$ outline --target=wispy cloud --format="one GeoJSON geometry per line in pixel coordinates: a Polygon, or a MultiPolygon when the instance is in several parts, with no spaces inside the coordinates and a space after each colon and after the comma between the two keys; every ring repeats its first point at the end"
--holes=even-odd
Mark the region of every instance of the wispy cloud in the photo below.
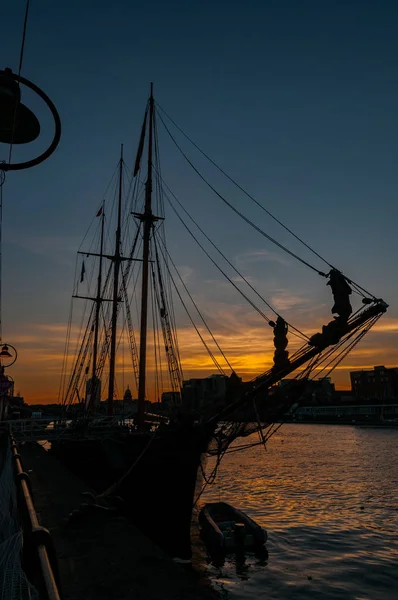
{"type": "MultiPolygon", "coordinates": [[[[192,278],[194,271],[192,268],[186,265],[176,265],[178,272],[181,277],[182,281],[187,285],[192,278]]],[[[179,279],[178,276],[175,276],[176,281],[179,283],[179,279]]],[[[171,268],[172,272],[174,272],[174,270],[171,265],[170,269],[171,268]]]]}
{"type": "Polygon", "coordinates": [[[279,289],[274,291],[271,300],[271,304],[278,310],[283,311],[287,311],[295,308],[295,309],[308,307],[311,299],[302,295],[295,294],[285,289],[279,289]]]}
{"type": "Polygon", "coordinates": [[[241,283],[245,285],[247,285],[247,282],[251,284],[254,287],[257,280],[253,277],[248,275],[243,277],[237,275],[230,278],[235,283],[241,283]]]}
{"type": "Polygon", "coordinates": [[[387,319],[382,318],[384,319],[379,320],[373,328],[373,331],[377,332],[388,333],[398,333],[398,319],[393,319],[385,318],[387,319]]]}
{"type": "Polygon", "coordinates": [[[256,263],[269,262],[273,262],[284,266],[288,266],[292,263],[283,255],[276,252],[271,251],[264,249],[259,249],[257,250],[241,254],[235,256],[235,260],[237,268],[241,270],[251,264],[256,263]]]}
{"type": "Polygon", "coordinates": [[[72,261],[71,256],[75,254],[81,240],[79,238],[71,236],[48,236],[44,235],[40,236],[30,235],[26,235],[19,237],[6,238],[6,241],[21,248],[39,256],[45,256],[49,258],[54,259],[58,262],[64,264],[68,264],[72,261]]]}

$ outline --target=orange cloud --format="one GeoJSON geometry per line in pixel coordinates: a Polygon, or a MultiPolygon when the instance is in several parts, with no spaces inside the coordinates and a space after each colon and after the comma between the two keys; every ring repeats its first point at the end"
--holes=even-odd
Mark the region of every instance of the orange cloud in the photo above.
{"type": "MultiPolygon", "coordinates": [[[[9,369],[9,373],[15,380],[15,390],[20,392],[29,403],[57,402],[64,356],[66,324],[53,324],[31,325],[27,330],[14,332],[12,343],[17,347],[19,354],[17,363],[9,369]]],[[[271,330],[264,321],[241,306],[231,306],[220,304],[211,308],[211,328],[220,346],[224,350],[233,369],[246,380],[265,371],[271,366],[274,348],[271,330]]],[[[386,318],[381,320],[364,339],[334,371],[333,379],[337,386],[343,388],[349,388],[349,370],[368,369],[378,364],[393,366],[398,364],[398,346],[390,336],[398,331],[398,319],[386,318]]],[[[186,327],[178,330],[178,337],[184,378],[207,376],[218,371],[193,329],[186,327]]],[[[129,363],[130,355],[127,346],[117,359],[117,374],[118,394],[122,393],[124,387],[129,383],[134,392],[134,376],[129,363]]],[[[148,346],[149,396],[154,400],[154,377],[153,337],[150,331],[148,338],[148,346]]],[[[208,344],[222,368],[229,374],[229,369],[219,351],[204,328],[200,328],[200,332],[208,344]]],[[[293,351],[303,344],[290,333],[289,349],[293,351]]],[[[78,334],[78,328],[73,328],[72,339],[78,334]]],[[[310,335],[314,330],[304,332],[310,335]]]]}
{"type": "Polygon", "coordinates": [[[372,331],[376,332],[391,333],[398,333],[398,320],[396,319],[392,319],[386,318],[384,319],[380,319],[375,325],[372,330],[372,331]]]}

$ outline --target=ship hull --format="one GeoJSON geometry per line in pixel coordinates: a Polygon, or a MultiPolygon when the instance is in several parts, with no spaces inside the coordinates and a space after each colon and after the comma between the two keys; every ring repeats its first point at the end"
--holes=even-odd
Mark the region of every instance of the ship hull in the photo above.
{"type": "Polygon", "coordinates": [[[163,432],[151,433],[135,433],[118,437],[108,436],[102,439],[66,438],[52,442],[52,452],[70,469],[98,493],[102,493],[115,483],[120,482],[112,489],[111,496],[122,498],[121,511],[171,556],[186,559],[191,559],[191,543],[190,534],[196,482],[202,456],[206,451],[213,432],[201,426],[186,427],[180,428],[166,428],[163,432]]]}

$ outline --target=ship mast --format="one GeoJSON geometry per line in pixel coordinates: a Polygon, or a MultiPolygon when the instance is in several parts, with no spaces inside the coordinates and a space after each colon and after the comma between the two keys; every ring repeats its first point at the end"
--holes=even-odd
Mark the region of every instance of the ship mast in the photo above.
{"type": "Polygon", "coordinates": [[[118,204],[117,227],[116,234],[115,253],[113,258],[114,262],[114,274],[113,289],[112,312],[111,331],[110,354],[110,361],[109,380],[108,395],[107,410],[108,416],[113,416],[113,402],[115,382],[116,341],[117,318],[118,312],[119,290],[119,272],[122,259],[120,251],[121,239],[121,218],[122,196],[123,172],[123,144],[121,147],[121,155],[119,165],[119,181],[118,204]]]}
{"type": "Polygon", "coordinates": [[[93,360],[92,368],[91,387],[91,403],[94,403],[98,386],[98,381],[96,373],[97,369],[98,341],[100,313],[102,299],[101,295],[102,291],[102,271],[103,253],[104,231],[104,203],[103,201],[101,212],[101,229],[100,252],[99,268],[97,290],[97,294],[95,300],[96,304],[94,330],[93,360]]]}
{"type": "Polygon", "coordinates": [[[153,84],[151,83],[149,103],[149,130],[148,143],[147,178],[145,186],[145,203],[144,212],[140,217],[144,224],[143,239],[143,260],[142,281],[141,304],[140,345],[139,376],[138,401],[137,423],[138,428],[142,428],[144,423],[146,388],[146,361],[147,339],[148,296],[149,262],[149,254],[151,230],[154,219],[152,211],[152,179],[153,157],[153,123],[154,109],[153,84]]]}

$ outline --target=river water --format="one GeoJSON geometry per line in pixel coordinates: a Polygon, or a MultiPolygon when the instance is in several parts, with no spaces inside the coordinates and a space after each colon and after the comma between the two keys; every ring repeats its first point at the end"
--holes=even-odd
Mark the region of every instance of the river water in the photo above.
{"type": "Polygon", "coordinates": [[[269,440],[266,451],[260,446],[225,456],[215,484],[209,486],[202,497],[205,502],[222,500],[242,509],[267,530],[269,555],[266,561],[248,555],[244,564],[238,563],[233,556],[221,567],[207,566],[214,585],[221,593],[232,600],[269,599],[289,599],[392,600],[398,598],[398,430],[342,426],[286,424],[269,440]]]}

